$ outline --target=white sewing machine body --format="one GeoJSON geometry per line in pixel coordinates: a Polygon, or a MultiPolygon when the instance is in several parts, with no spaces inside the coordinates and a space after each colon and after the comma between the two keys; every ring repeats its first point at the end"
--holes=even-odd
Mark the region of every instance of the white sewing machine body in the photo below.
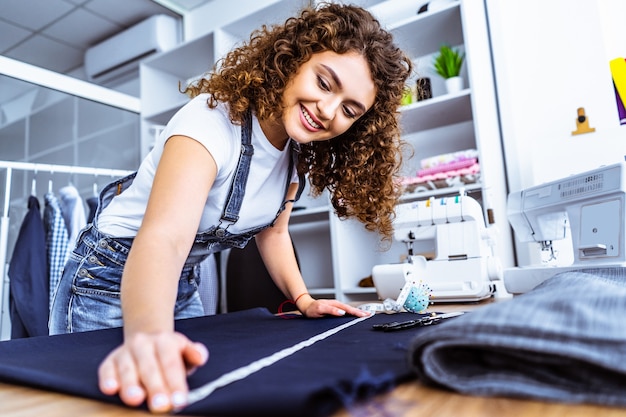
{"type": "Polygon", "coordinates": [[[515,294],[527,292],[552,276],[568,270],[620,266],[626,266],[625,227],[625,202],[626,166],[622,163],[607,166],[509,194],[507,205],[508,219],[514,230],[516,238],[522,242],[537,242],[544,251],[555,260],[551,242],[562,239],[571,234],[573,260],[570,265],[552,266],[547,262],[540,265],[512,268],[504,271],[504,284],[508,292],[515,294]]]}
{"type": "Polygon", "coordinates": [[[371,272],[380,299],[396,298],[408,277],[425,282],[432,290],[431,302],[457,302],[476,301],[490,297],[495,293],[495,284],[491,281],[502,278],[499,260],[492,255],[493,240],[485,224],[482,208],[476,200],[464,195],[459,196],[425,200],[397,205],[394,226],[394,239],[407,244],[409,263],[376,265],[371,272]]]}

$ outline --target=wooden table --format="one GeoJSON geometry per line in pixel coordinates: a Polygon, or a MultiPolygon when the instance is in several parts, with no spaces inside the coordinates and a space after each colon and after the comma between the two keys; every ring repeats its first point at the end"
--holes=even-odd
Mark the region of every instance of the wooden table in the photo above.
{"type": "MultiPolygon", "coordinates": [[[[424,386],[416,380],[399,386],[391,392],[377,396],[366,403],[336,412],[332,417],[462,417],[604,417],[626,417],[626,408],[616,408],[588,405],[576,405],[505,398],[471,397],[424,386]]],[[[153,415],[148,412],[63,394],[3,383],[0,383],[0,417],[65,417],[69,416],[92,417],[114,417],[123,416],[136,417],[153,415]]],[[[470,310],[495,301],[489,300],[484,302],[473,304],[448,305],[442,304],[431,307],[433,311],[451,311],[470,310]]]]}
{"type": "MultiPolygon", "coordinates": [[[[471,397],[426,387],[417,382],[410,382],[397,387],[390,393],[378,396],[364,404],[335,413],[332,417],[384,417],[388,416],[401,417],[504,417],[508,416],[523,417],[626,417],[626,409],[586,405],[573,405],[500,398],[471,397]]],[[[70,416],[91,417],[144,417],[153,415],[148,412],[67,395],[0,383],[0,416],[5,417],[66,417],[70,416]]]]}

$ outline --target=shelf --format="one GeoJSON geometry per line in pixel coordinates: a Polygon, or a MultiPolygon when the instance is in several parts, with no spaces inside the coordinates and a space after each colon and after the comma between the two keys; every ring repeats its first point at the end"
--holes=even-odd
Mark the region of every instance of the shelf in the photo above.
{"type": "Polygon", "coordinates": [[[459,194],[463,188],[466,193],[470,193],[482,190],[482,184],[483,183],[479,182],[474,184],[469,184],[463,187],[451,187],[432,190],[425,191],[421,191],[410,193],[404,193],[400,198],[401,203],[427,199],[431,197],[436,197],[441,196],[459,194]]]}
{"type": "MultiPolygon", "coordinates": [[[[142,64],[150,68],[164,72],[179,77],[181,82],[199,76],[203,74],[211,69],[215,61],[213,33],[185,43],[172,50],[160,54],[154,57],[145,60],[142,64]]],[[[153,86],[153,88],[159,88],[159,86],[153,86]]]]}
{"type": "Polygon", "coordinates": [[[162,125],[166,125],[175,113],[186,104],[190,99],[182,94],[181,95],[182,99],[178,102],[158,112],[148,115],[143,119],[153,124],[162,125]]]}
{"type": "MultiPolygon", "coordinates": [[[[289,225],[289,233],[294,244],[302,273],[308,288],[326,288],[333,287],[333,274],[331,262],[329,261],[332,257],[330,245],[330,228],[328,211],[324,212],[318,211],[317,215],[314,210],[310,210],[310,216],[314,216],[318,215],[322,216],[322,220],[312,221],[310,217],[301,223],[293,224],[292,218],[289,225]]],[[[304,215],[301,219],[305,219],[304,215]]]]}
{"type": "Polygon", "coordinates": [[[401,117],[401,126],[404,135],[432,129],[472,120],[473,117],[471,104],[470,89],[466,89],[456,93],[439,96],[400,107],[401,117]]]}
{"type": "Polygon", "coordinates": [[[289,230],[292,235],[298,234],[303,235],[308,235],[312,234],[319,235],[321,234],[328,235],[329,223],[328,215],[326,215],[326,219],[316,220],[307,219],[306,221],[296,222],[298,223],[293,223],[293,219],[290,219],[289,230]]]}
{"type": "Polygon", "coordinates": [[[283,23],[286,19],[296,15],[299,10],[309,2],[302,0],[290,0],[288,1],[279,1],[269,6],[265,7],[234,22],[221,27],[222,30],[232,35],[238,39],[248,40],[252,31],[259,28],[261,23],[265,24],[269,26],[275,23],[283,23]]]}
{"type": "Polygon", "coordinates": [[[376,291],[375,287],[351,287],[349,288],[343,288],[342,291],[343,293],[348,295],[365,294],[376,294],[376,291]]]}
{"type": "Polygon", "coordinates": [[[148,122],[161,125],[166,124],[170,119],[189,99],[181,90],[191,81],[201,76],[211,69],[215,61],[214,42],[213,33],[183,44],[176,48],[148,59],[140,64],[140,76],[142,103],[142,117],[148,122]]]}
{"type": "Polygon", "coordinates": [[[326,225],[329,220],[329,206],[322,206],[318,207],[308,208],[292,211],[290,219],[290,225],[296,225],[305,223],[320,222],[326,222],[326,225]]]}
{"type": "Polygon", "coordinates": [[[437,51],[443,43],[455,46],[463,43],[463,34],[459,2],[453,2],[437,10],[417,14],[418,5],[413,2],[407,2],[405,6],[400,2],[386,2],[390,4],[382,4],[373,8],[374,13],[380,16],[382,21],[393,21],[386,27],[391,31],[398,46],[410,56],[415,58],[431,54],[437,51]]]}
{"type": "Polygon", "coordinates": [[[312,288],[308,288],[310,294],[320,296],[318,295],[327,296],[332,296],[334,299],[336,290],[332,287],[324,288],[312,288]]]}

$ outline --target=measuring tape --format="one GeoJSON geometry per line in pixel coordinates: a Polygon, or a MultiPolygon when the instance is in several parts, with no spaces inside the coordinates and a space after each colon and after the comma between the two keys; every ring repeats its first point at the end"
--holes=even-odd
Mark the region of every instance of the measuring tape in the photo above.
{"type": "Polygon", "coordinates": [[[225,374],[213,381],[190,391],[188,397],[187,406],[202,400],[218,389],[245,378],[299,351],[331,336],[349,327],[359,323],[371,317],[372,316],[367,316],[358,318],[319,334],[292,346],[281,350],[269,356],[260,359],[225,374]]]}

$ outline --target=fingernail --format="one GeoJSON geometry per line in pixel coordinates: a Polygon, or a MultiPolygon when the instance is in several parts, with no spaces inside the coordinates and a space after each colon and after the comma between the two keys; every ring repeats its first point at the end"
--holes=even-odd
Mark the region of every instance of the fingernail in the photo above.
{"type": "Polygon", "coordinates": [[[338,309],[338,314],[341,315],[345,315],[346,313],[344,310],[340,309],[338,309]]]}
{"type": "Polygon", "coordinates": [[[140,387],[136,386],[132,386],[126,389],[126,396],[131,397],[136,397],[142,395],[142,391],[140,387]]]}
{"type": "Polygon", "coordinates": [[[168,406],[169,405],[169,401],[166,395],[164,394],[157,394],[152,397],[151,402],[152,407],[150,408],[158,410],[168,406]]]}
{"type": "Polygon", "coordinates": [[[197,343],[196,346],[197,351],[202,355],[202,359],[204,363],[207,359],[208,361],[209,353],[207,347],[200,343],[197,343]]]}
{"type": "Polygon", "coordinates": [[[179,408],[185,406],[187,401],[187,396],[182,392],[176,392],[172,394],[171,401],[174,408],[179,408]]]}
{"type": "Polygon", "coordinates": [[[108,390],[116,389],[118,386],[118,385],[116,380],[111,378],[112,379],[107,379],[104,381],[103,382],[103,388],[107,389],[108,390]]]}

